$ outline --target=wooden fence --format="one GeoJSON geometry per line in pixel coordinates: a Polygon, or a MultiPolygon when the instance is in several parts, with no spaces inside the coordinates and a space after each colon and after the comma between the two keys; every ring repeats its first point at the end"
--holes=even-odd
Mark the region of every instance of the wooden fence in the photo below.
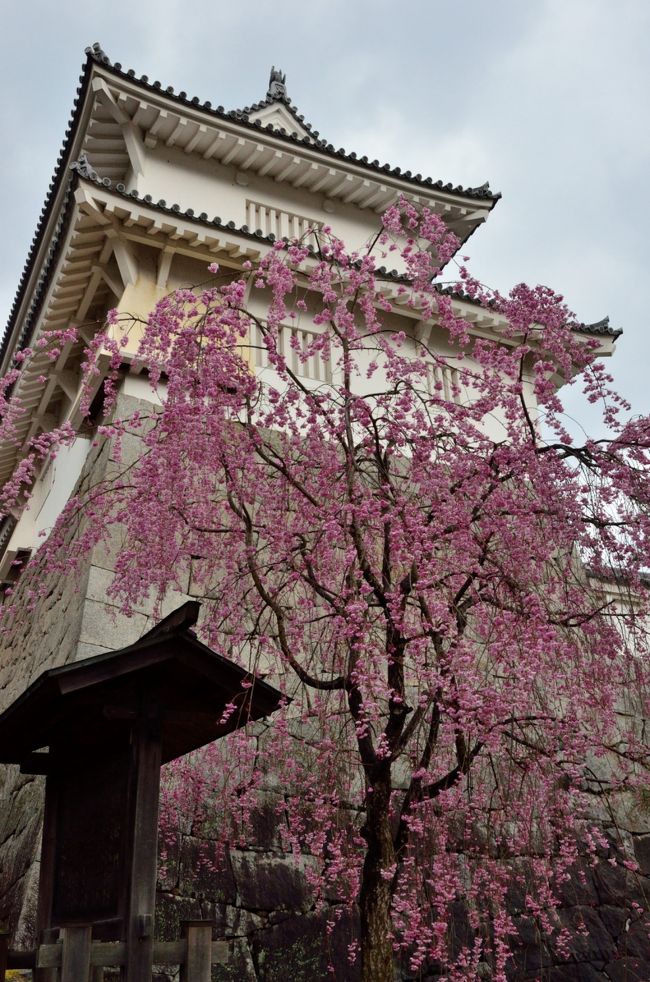
{"type": "MultiPolygon", "coordinates": [[[[122,942],[108,942],[92,941],[91,925],[80,925],[61,929],[59,940],[41,945],[30,951],[19,951],[8,949],[8,935],[0,935],[0,982],[5,982],[7,971],[13,969],[30,970],[35,982],[103,982],[105,968],[118,968],[126,965],[126,944],[122,942]]],[[[211,982],[211,965],[225,963],[229,955],[226,941],[212,941],[212,924],[208,922],[183,922],[183,937],[177,941],[165,942],[153,941],[152,963],[157,966],[180,966],[180,982],[211,982]]]]}

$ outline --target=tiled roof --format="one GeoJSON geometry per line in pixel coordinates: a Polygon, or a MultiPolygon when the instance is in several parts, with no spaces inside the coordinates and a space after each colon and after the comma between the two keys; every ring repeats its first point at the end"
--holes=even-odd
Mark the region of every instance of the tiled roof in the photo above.
{"type": "Polygon", "coordinates": [[[377,160],[370,161],[367,156],[359,156],[342,148],[337,149],[331,144],[317,138],[318,134],[297,113],[287,96],[281,97],[268,97],[253,106],[240,110],[226,111],[223,106],[213,107],[210,101],[203,102],[197,97],[189,98],[185,91],[176,92],[172,86],[163,87],[160,81],[150,82],[147,75],[139,75],[132,69],[124,70],[119,62],[112,63],[99,44],[86,49],[88,58],[108,69],[118,76],[131,80],[150,91],[160,92],[173,101],[194,109],[198,108],[220,119],[234,121],[257,130],[266,129],[282,139],[297,144],[318,149],[322,153],[385,176],[390,176],[425,189],[433,189],[460,196],[497,202],[501,196],[501,192],[491,192],[488,181],[479,187],[469,188],[425,177],[420,174],[413,175],[410,170],[404,171],[387,163],[382,164],[377,160]],[[263,125],[260,120],[251,121],[248,117],[257,110],[269,105],[277,101],[288,107],[311,135],[305,138],[275,128],[272,124],[263,125]]]}
{"type": "MultiPolygon", "coordinates": [[[[0,347],[0,361],[4,358],[13,330],[24,291],[31,275],[53,205],[66,175],[71,147],[75,136],[91,72],[92,60],[88,57],[79,79],[71,115],[57,159],[55,168],[27,255],[0,347]]],[[[43,283],[49,271],[61,223],[60,218],[40,277],[34,292],[34,298],[30,307],[22,334],[24,335],[37,301],[37,295],[42,292],[43,283]]],[[[19,341],[20,348],[26,342],[23,335],[19,341]]],[[[68,185],[65,193],[67,202],[70,189],[68,185]]],[[[65,203],[60,216],[66,212],[65,203]]]]}
{"type": "MultiPolygon", "coordinates": [[[[72,163],[64,196],[64,204],[54,233],[51,239],[47,258],[33,294],[29,310],[26,315],[18,345],[22,347],[29,343],[32,323],[40,308],[53,264],[57,256],[71,212],[72,193],[80,177],[130,201],[137,202],[164,214],[185,218],[205,226],[233,232],[256,241],[271,244],[277,240],[273,233],[266,234],[261,229],[252,229],[247,225],[238,225],[233,221],[223,221],[220,216],[209,217],[205,211],[197,214],[193,208],[184,209],[177,203],[168,204],[165,199],[154,200],[150,194],[141,194],[135,190],[128,191],[123,183],[113,182],[107,177],[101,177],[90,165],[86,156],[82,154],[78,160],[72,163]]],[[[611,328],[609,318],[605,317],[601,321],[591,324],[582,324],[574,329],[586,333],[616,337],[622,334],[622,330],[611,328]]],[[[438,291],[455,299],[483,306],[473,297],[458,289],[440,286],[438,291]]],[[[406,279],[403,273],[380,266],[377,271],[378,277],[384,280],[405,283],[406,279]]],[[[4,356],[10,335],[9,329],[4,339],[0,356],[4,356]]],[[[28,275],[29,259],[23,275],[23,281],[28,275]]],[[[310,253],[315,253],[314,247],[308,244],[307,248],[310,253]]]]}
{"type": "MultiPolygon", "coordinates": [[[[615,328],[610,325],[609,317],[606,316],[600,320],[591,324],[581,323],[574,326],[573,331],[580,333],[586,333],[601,336],[606,336],[615,339],[623,334],[623,328],[615,328]]],[[[441,286],[437,288],[441,294],[449,296],[452,298],[480,306],[485,306],[474,297],[460,289],[453,287],[445,287],[441,286]]],[[[385,278],[392,278],[397,279],[401,275],[393,271],[385,274],[385,278]]]]}
{"type": "MultiPolygon", "coordinates": [[[[488,184],[475,188],[466,188],[412,174],[379,162],[347,152],[342,148],[338,150],[318,138],[319,134],[299,115],[287,96],[270,96],[253,106],[228,112],[221,106],[213,108],[210,102],[203,102],[197,97],[189,98],[186,92],[176,93],[171,85],[165,88],[157,81],[150,83],[146,75],[136,76],[134,69],[124,70],[119,62],[112,63],[98,42],[86,49],[86,61],[80,76],[72,111],[55,168],[30,246],[0,347],[0,360],[4,358],[15,324],[18,311],[28,280],[31,275],[53,205],[64,180],[72,144],[75,137],[93,64],[101,65],[120,77],[137,82],[141,86],[151,91],[162,92],[167,98],[192,108],[198,108],[214,117],[237,122],[241,125],[259,130],[263,127],[260,121],[251,121],[247,118],[256,110],[278,101],[287,107],[310,135],[303,138],[276,129],[270,124],[266,127],[278,138],[316,148],[322,153],[368,169],[382,175],[395,177],[426,189],[434,189],[461,196],[492,201],[493,206],[502,195],[490,191],[488,184]]],[[[46,263],[49,268],[51,255],[46,263]]]]}
{"type": "MultiPolygon", "coordinates": [[[[247,225],[238,225],[233,221],[224,222],[218,215],[210,219],[205,211],[198,214],[192,208],[184,209],[177,203],[167,204],[165,199],[154,200],[150,194],[141,195],[136,191],[127,191],[124,184],[111,182],[108,178],[101,178],[90,166],[86,157],[82,155],[79,160],[71,164],[71,169],[81,177],[116,193],[129,200],[138,201],[163,213],[187,218],[204,225],[230,231],[258,241],[275,242],[277,237],[272,233],[267,234],[259,229],[252,229],[247,225]]],[[[608,315],[594,323],[580,323],[573,328],[578,332],[611,337],[615,339],[623,333],[622,329],[611,326],[608,315]]],[[[476,298],[458,288],[439,286],[437,291],[458,300],[484,307],[476,298]]],[[[377,268],[378,279],[406,283],[408,278],[396,269],[388,270],[384,265],[377,268]]],[[[311,253],[316,252],[312,245],[307,245],[307,250],[311,253]]]]}
{"type": "Polygon", "coordinates": [[[610,323],[609,316],[606,316],[598,321],[590,324],[582,323],[573,329],[582,333],[586,333],[603,336],[608,336],[613,338],[617,338],[623,333],[623,329],[619,328],[614,328],[610,323]]]}
{"type": "MultiPolygon", "coordinates": [[[[168,204],[164,199],[154,200],[150,194],[141,195],[136,191],[127,191],[124,184],[111,182],[107,177],[102,178],[90,166],[86,157],[82,154],[78,161],[72,162],[64,194],[64,203],[55,229],[50,241],[48,253],[32,296],[29,308],[25,316],[17,347],[21,348],[29,344],[33,322],[40,309],[54,261],[57,257],[71,213],[72,194],[80,177],[131,201],[136,201],[165,214],[177,217],[183,217],[209,227],[230,231],[251,239],[272,244],[276,238],[273,233],[266,234],[259,230],[250,229],[247,225],[238,226],[234,221],[224,221],[218,216],[211,218],[204,212],[197,214],[192,208],[184,209],[177,203],[168,204]]],[[[43,225],[51,205],[49,198],[42,212],[41,218],[23,274],[0,351],[0,358],[4,358],[11,336],[18,307],[37,252],[43,225]]]]}
{"type": "Polygon", "coordinates": [[[197,214],[193,208],[184,209],[177,203],[168,204],[165,199],[154,200],[150,194],[141,194],[135,190],[128,191],[122,182],[113,182],[107,177],[101,178],[90,165],[85,155],[81,155],[78,161],[72,163],[71,170],[80,177],[94,183],[100,187],[108,189],[126,199],[139,202],[162,213],[178,217],[183,217],[210,227],[232,231],[258,241],[266,241],[270,243],[276,242],[276,236],[272,233],[266,234],[259,229],[254,230],[245,225],[238,226],[234,221],[224,221],[218,216],[209,218],[207,213],[203,212],[197,214]]]}

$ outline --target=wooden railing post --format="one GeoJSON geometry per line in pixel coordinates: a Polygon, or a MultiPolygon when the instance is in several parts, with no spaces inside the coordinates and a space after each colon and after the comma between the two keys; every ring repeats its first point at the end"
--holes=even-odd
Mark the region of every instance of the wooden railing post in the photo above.
{"type": "Polygon", "coordinates": [[[5,982],[5,977],[8,966],[8,956],[9,936],[8,932],[1,931],[0,934],[0,982],[5,982]]]}
{"type": "Polygon", "coordinates": [[[40,940],[35,952],[35,967],[33,971],[34,982],[58,982],[59,974],[59,969],[54,967],[54,963],[60,964],[60,952],[56,952],[55,946],[60,947],[61,937],[58,929],[49,928],[40,933],[40,940]]]}
{"type": "Polygon", "coordinates": [[[63,942],[62,953],[61,982],[90,982],[91,930],[91,925],[78,925],[64,928],[61,933],[63,942]]]}
{"type": "Polygon", "coordinates": [[[186,952],[185,961],[180,970],[180,982],[210,982],[211,978],[212,950],[212,935],[213,925],[211,921],[183,921],[182,926],[183,936],[186,940],[186,952]]]}

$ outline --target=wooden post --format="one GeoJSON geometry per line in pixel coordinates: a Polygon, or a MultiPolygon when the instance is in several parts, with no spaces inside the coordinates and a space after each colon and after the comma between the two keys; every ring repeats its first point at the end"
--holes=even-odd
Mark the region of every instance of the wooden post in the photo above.
{"type": "Polygon", "coordinates": [[[180,970],[180,982],[210,982],[211,978],[212,950],[212,937],[213,925],[211,921],[183,921],[182,926],[183,936],[186,940],[186,959],[180,970]]]}
{"type": "Polygon", "coordinates": [[[59,974],[59,969],[53,966],[52,959],[52,955],[54,951],[54,946],[60,946],[61,939],[59,930],[50,928],[40,932],[40,942],[36,948],[35,957],[35,967],[33,971],[33,976],[34,982],[58,982],[59,974]]]}
{"type": "Polygon", "coordinates": [[[8,956],[9,936],[8,932],[0,932],[0,982],[5,982],[5,976],[8,965],[8,956]]]}
{"type": "Polygon", "coordinates": [[[133,792],[133,825],[129,859],[130,869],[126,932],[126,967],[122,977],[128,982],[151,982],[153,957],[153,925],[155,901],[157,862],[157,838],[161,757],[161,743],[158,720],[147,716],[146,708],[133,727],[132,735],[135,770],[133,792]]]}
{"type": "Polygon", "coordinates": [[[57,812],[58,806],[59,782],[56,774],[51,774],[46,777],[45,799],[40,866],[38,904],[37,911],[37,937],[44,941],[43,935],[52,927],[52,910],[55,876],[54,871],[55,861],[57,812]]]}
{"type": "Polygon", "coordinates": [[[91,937],[91,925],[80,925],[63,928],[61,933],[63,941],[62,952],[61,982],[89,982],[90,972],[91,937]]]}

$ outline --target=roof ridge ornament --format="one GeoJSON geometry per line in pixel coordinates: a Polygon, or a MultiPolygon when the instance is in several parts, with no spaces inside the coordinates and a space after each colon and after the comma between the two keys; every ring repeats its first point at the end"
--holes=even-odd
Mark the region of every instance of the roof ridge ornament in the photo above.
{"type": "Polygon", "coordinates": [[[267,95],[267,99],[276,100],[287,100],[286,79],[286,74],[272,66],[270,73],[267,95]]]}
{"type": "Polygon", "coordinates": [[[92,167],[88,158],[85,152],[82,152],[79,156],[77,160],[72,162],[69,169],[76,171],[80,177],[91,179],[97,179],[97,174],[92,167]]]}
{"type": "Polygon", "coordinates": [[[95,60],[103,63],[109,65],[111,64],[108,56],[101,46],[100,42],[95,42],[90,46],[86,47],[85,54],[95,60]]]}

